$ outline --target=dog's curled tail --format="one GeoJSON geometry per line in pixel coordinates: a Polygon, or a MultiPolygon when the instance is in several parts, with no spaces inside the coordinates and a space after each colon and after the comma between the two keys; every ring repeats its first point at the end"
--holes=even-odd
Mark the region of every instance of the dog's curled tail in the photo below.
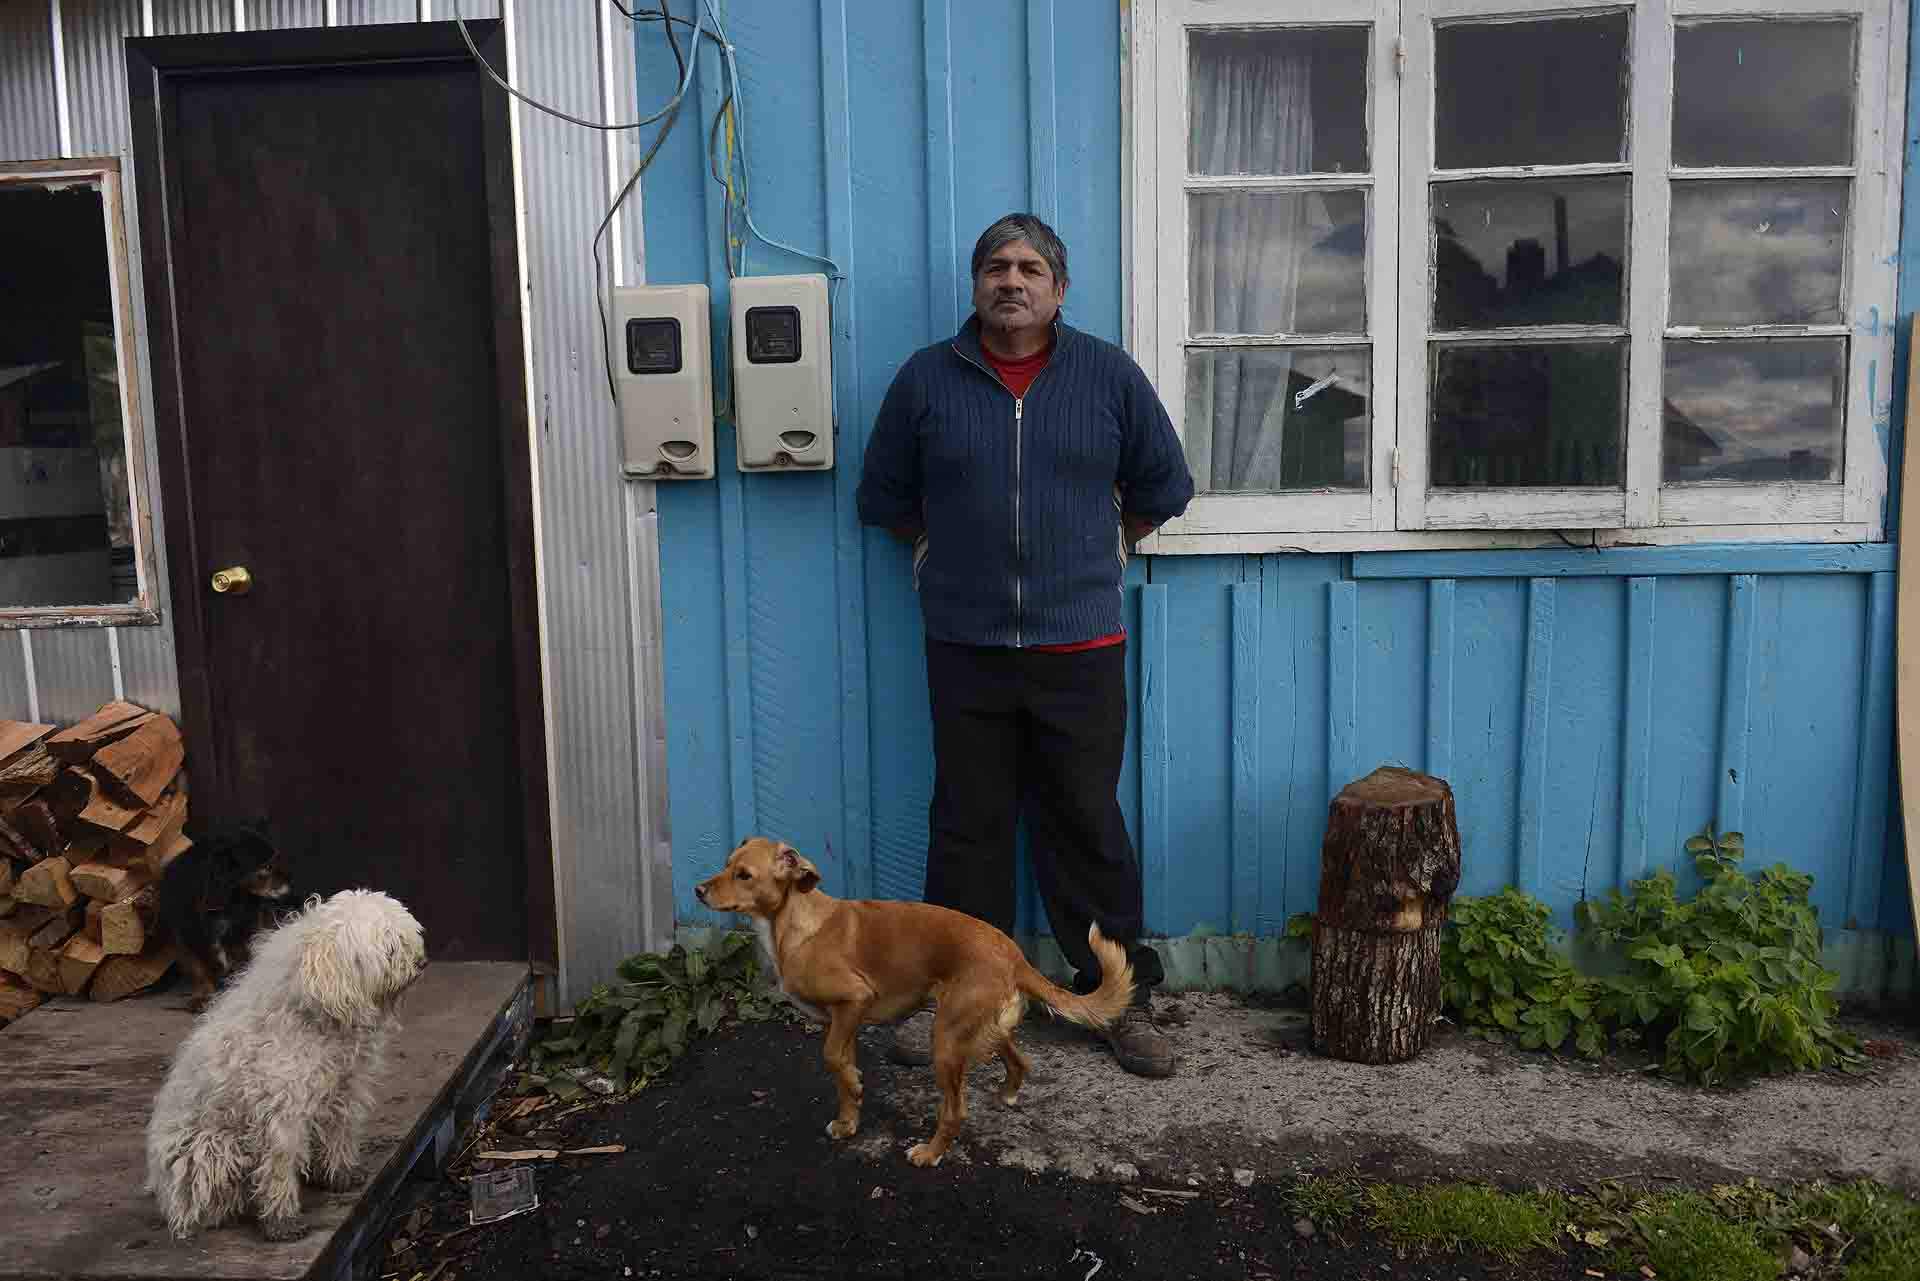
{"type": "Polygon", "coordinates": [[[1131,1001],[1134,988],[1133,969],[1122,947],[1104,936],[1096,923],[1089,927],[1088,942],[1101,966],[1101,982],[1094,992],[1083,996],[1057,986],[1029,966],[1016,984],[1023,994],[1048,1006],[1051,1010],[1073,1022],[1099,1030],[1107,1027],[1120,1017],[1131,1001]]]}

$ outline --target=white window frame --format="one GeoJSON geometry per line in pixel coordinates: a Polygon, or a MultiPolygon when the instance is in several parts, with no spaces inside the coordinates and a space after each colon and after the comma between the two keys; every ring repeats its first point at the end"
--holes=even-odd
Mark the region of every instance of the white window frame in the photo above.
{"type": "MultiPolygon", "coordinates": [[[[1571,536],[1581,544],[1881,540],[1888,468],[1877,437],[1892,395],[1894,299],[1904,118],[1907,10],[1903,0],[1133,0],[1127,67],[1129,345],[1184,434],[1186,349],[1229,342],[1188,339],[1187,193],[1199,190],[1369,186],[1367,295],[1374,397],[1368,490],[1196,496],[1187,513],[1143,542],[1140,551],[1160,554],[1560,545],[1571,536]],[[1624,164],[1576,167],[1630,175],[1627,436],[1622,489],[1427,489],[1427,393],[1434,24],[1438,22],[1623,11],[1630,13],[1629,149],[1624,164]],[[1187,175],[1187,31],[1214,27],[1315,27],[1370,22],[1369,178],[1197,179],[1187,175]],[[1840,168],[1676,169],[1670,165],[1674,25],[1718,18],[1793,19],[1851,18],[1858,23],[1854,163],[1840,168]],[[1839,483],[1661,484],[1663,346],[1669,336],[1839,335],[1849,337],[1844,473],[1839,483]],[[1668,214],[1673,183],[1704,177],[1846,177],[1852,181],[1843,324],[1701,330],[1667,325],[1668,214]]],[[[1519,168],[1448,172],[1447,177],[1516,177],[1533,171],[1519,168]]],[[[1265,339],[1267,345],[1327,345],[1326,338],[1265,339]]],[[[1581,327],[1555,327],[1557,337],[1578,336],[1581,327]]],[[[1504,342],[1530,331],[1501,331],[1504,342]]]]}
{"type": "Polygon", "coordinates": [[[160,621],[157,599],[158,582],[145,421],[141,405],[141,368],[134,316],[121,164],[117,157],[108,156],[36,161],[0,162],[0,189],[90,187],[101,194],[124,445],[137,587],[132,601],[84,606],[0,606],[0,629],[88,626],[154,625],[160,621]]]}

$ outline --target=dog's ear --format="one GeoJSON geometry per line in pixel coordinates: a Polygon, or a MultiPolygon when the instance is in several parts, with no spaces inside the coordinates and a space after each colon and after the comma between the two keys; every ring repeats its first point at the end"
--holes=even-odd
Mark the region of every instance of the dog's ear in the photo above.
{"type": "Polygon", "coordinates": [[[820,873],[813,863],[791,847],[783,844],[780,849],[776,864],[782,876],[791,881],[795,890],[805,893],[814,890],[821,880],[820,873]]]}
{"type": "Polygon", "coordinates": [[[366,978],[347,951],[342,931],[329,925],[312,929],[303,941],[296,970],[296,982],[302,999],[338,1021],[349,1024],[365,1023],[376,1012],[368,988],[366,978]]]}

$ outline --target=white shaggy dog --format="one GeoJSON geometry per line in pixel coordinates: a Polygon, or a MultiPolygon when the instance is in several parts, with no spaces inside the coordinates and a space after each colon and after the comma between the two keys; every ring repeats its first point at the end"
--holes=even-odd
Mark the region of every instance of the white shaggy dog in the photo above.
{"type": "Polygon", "coordinates": [[[309,898],[303,910],[257,941],[250,964],[210,1004],[178,1051],[158,1095],[147,1131],[148,1182],[174,1236],[183,1237],[251,1212],[267,1240],[292,1240],[308,1231],[300,1216],[301,1179],[341,1192],[359,1183],[358,1147],[397,999],[425,966],[422,927],[399,901],[376,891],[346,890],[325,899],[309,898]]]}

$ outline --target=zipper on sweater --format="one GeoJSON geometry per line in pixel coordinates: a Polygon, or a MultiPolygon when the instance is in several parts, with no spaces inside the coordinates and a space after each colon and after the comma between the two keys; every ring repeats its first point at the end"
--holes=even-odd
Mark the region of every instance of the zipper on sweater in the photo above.
{"type": "Polygon", "coordinates": [[[1014,572],[1015,606],[1015,624],[1014,644],[1017,649],[1022,646],[1023,594],[1021,576],[1023,545],[1021,526],[1021,452],[1024,397],[1016,396],[1014,404],[1014,536],[1015,559],[1014,572]]]}
{"type": "MultiPolygon", "coordinates": [[[[1041,370],[1027,388],[1027,397],[1014,396],[1014,488],[1013,533],[1015,557],[1013,579],[1015,605],[1014,648],[1023,647],[1023,585],[1020,572],[1023,543],[1021,528],[1021,494],[1022,430],[1025,398],[1029,397],[1040,379],[1045,377],[1051,367],[1051,360],[1048,367],[1041,370]]],[[[951,348],[964,361],[979,370],[1010,395],[1012,390],[992,371],[966,354],[956,342],[951,348]]]]}

